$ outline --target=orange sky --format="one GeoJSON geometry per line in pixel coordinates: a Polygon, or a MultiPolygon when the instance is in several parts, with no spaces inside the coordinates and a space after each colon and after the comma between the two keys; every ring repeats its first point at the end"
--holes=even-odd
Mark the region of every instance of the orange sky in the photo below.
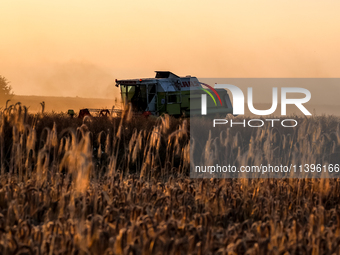
{"type": "Polygon", "coordinates": [[[152,77],[155,70],[169,70],[180,75],[194,75],[200,77],[340,77],[340,37],[339,33],[340,21],[340,1],[332,0],[321,1],[311,0],[288,1],[284,0],[256,0],[164,1],[148,0],[144,1],[82,0],[61,0],[57,1],[35,0],[2,0],[0,4],[0,74],[10,80],[15,94],[96,97],[115,97],[114,79],[146,77],[152,77]]]}

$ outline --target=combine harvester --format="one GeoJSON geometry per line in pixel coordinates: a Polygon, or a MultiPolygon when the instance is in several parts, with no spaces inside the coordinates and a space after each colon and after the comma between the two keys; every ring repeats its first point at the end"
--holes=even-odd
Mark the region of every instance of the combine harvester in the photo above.
{"type": "Polygon", "coordinates": [[[214,98],[213,88],[206,84],[199,82],[197,78],[189,76],[184,77],[180,77],[168,71],[156,71],[156,75],[155,78],[136,79],[116,80],[116,86],[120,87],[123,105],[131,103],[134,112],[138,114],[142,114],[146,116],[151,115],[158,116],[164,114],[168,114],[176,117],[185,116],[187,117],[201,114],[201,94],[210,94],[207,98],[207,115],[214,115],[218,114],[223,115],[232,114],[233,111],[231,102],[227,91],[223,89],[215,89],[220,98],[214,98]]]}

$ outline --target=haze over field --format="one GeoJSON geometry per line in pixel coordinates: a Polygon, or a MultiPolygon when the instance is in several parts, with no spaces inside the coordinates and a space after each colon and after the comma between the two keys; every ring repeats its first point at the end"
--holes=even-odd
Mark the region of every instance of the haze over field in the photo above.
{"type": "Polygon", "coordinates": [[[47,112],[51,112],[53,111],[57,113],[62,112],[66,113],[70,109],[74,110],[75,113],[78,114],[80,109],[86,108],[91,109],[111,109],[114,104],[116,109],[122,107],[119,101],[115,102],[115,100],[102,98],[101,99],[95,98],[68,97],[63,97],[41,96],[19,96],[15,95],[11,100],[11,103],[19,102],[29,108],[29,113],[34,113],[41,112],[42,108],[40,103],[43,101],[45,102],[45,106],[44,110],[47,112]]]}
{"type": "Polygon", "coordinates": [[[182,1],[176,0],[168,2],[151,0],[143,1],[117,1],[103,0],[99,2],[74,0],[49,1],[35,0],[30,1],[16,0],[4,0],[0,6],[0,74],[10,80],[15,93],[19,95],[37,95],[115,98],[118,91],[114,86],[114,79],[146,77],[152,77],[155,70],[169,70],[180,75],[194,75],[198,77],[339,77],[340,54],[339,17],[338,13],[340,1],[309,1],[303,0],[296,2],[280,0],[238,1],[182,1]]]}

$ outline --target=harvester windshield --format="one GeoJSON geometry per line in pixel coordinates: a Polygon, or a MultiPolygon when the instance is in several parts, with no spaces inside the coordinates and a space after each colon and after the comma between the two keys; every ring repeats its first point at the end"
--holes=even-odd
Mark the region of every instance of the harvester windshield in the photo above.
{"type": "Polygon", "coordinates": [[[124,86],[124,84],[121,88],[122,98],[124,105],[128,103],[131,103],[133,107],[134,111],[144,111],[147,107],[147,89],[145,85],[124,86]]]}

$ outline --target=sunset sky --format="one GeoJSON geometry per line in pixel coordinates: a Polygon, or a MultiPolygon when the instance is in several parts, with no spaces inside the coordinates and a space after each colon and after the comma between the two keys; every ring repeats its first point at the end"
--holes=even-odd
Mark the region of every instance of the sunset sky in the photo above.
{"type": "Polygon", "coordinates": [[[340,14],[340,1],[332,0],[321,1],[311,0],[288,1],[284,0],[255,0],[165,1],[148,0],[144,1],[130,0],[124,1],[102,0],[97,1],[83,0],[61,0],[57,1],[35,0],[2,0],[0,4],[0,74],[10,80],[15,93],[22,95],[41,95],[99,97],[114,97],[116,92],[114,85],[114,79],[149,77],[154,77],[154,70],[168,70],[180,75],[193,75],[199,77],[340,77],[340,14]]]}

